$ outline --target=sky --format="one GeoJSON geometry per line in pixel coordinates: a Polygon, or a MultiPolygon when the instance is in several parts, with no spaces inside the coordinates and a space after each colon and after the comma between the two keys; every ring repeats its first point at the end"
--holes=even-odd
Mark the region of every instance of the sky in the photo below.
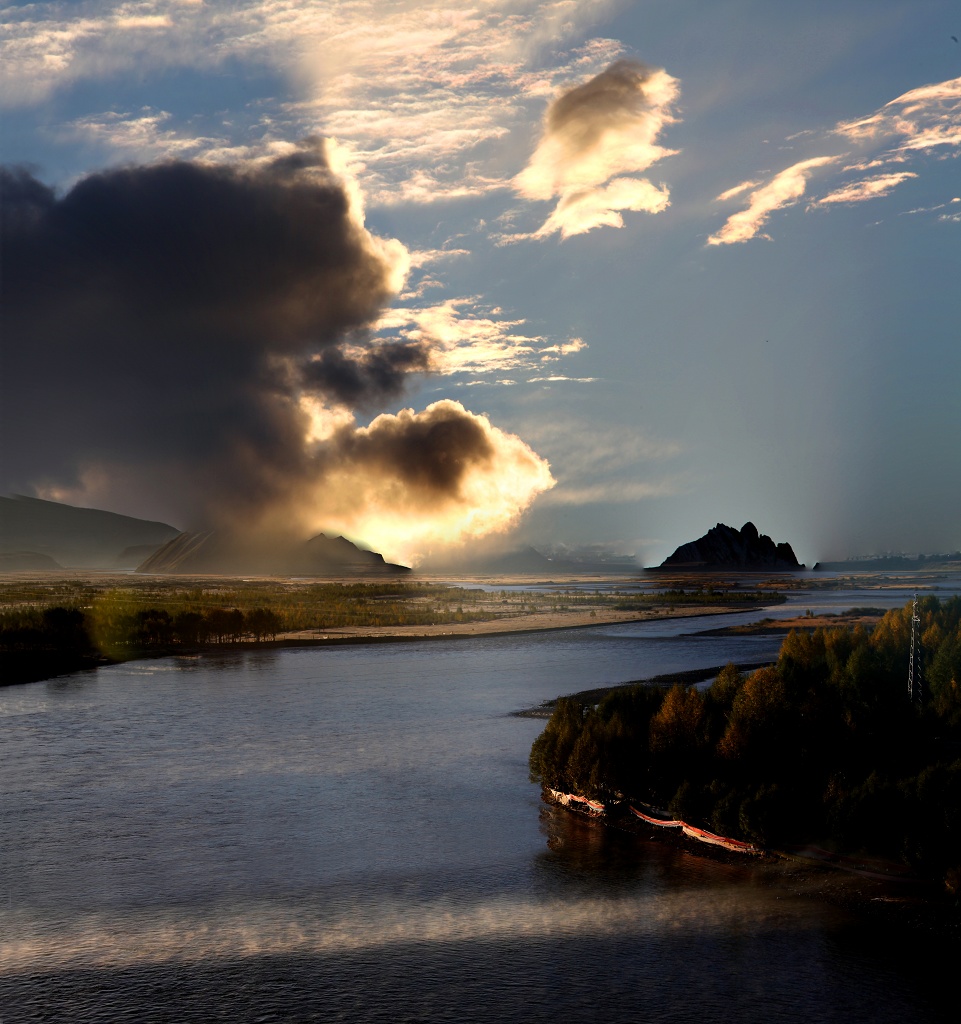
{"type": "Polygon", "coordinates": [[[171,522],[174,526],[339,531],[409,565],[452,545],[529,544],[557,554],[591,547],[655,564],[720,521],[738,527],[749,520],[807,562],[888,551],[941,552],[961,548],[961,5],[936,0],[810,0],[806,4],[677,0],[492,0],[472,4],[312,0],[84,0],[0,6],[0,141],[3,244],[2,489],[171,522]]]}

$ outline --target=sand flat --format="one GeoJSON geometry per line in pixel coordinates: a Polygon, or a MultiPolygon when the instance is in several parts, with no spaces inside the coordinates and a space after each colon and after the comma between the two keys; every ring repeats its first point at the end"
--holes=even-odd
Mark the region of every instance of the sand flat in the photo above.
{"type": "Polygon", "coordinates": [[[566,611],[534,612],[510,615],[483,621],[445,623],[433,625],[334,627],[327,629],[312,629],[278,633],[276,640],[281,641],[315,641],[319,643],[343,640],[359,641],[366,638],[377,640],[471,636],[488,636],[509,633],[542,631],[696,616],[719,615],[745,611],[745,607],[725,606],[670,608],[659,608],[638,612],[607,609],[578,609],[566,611]]]}

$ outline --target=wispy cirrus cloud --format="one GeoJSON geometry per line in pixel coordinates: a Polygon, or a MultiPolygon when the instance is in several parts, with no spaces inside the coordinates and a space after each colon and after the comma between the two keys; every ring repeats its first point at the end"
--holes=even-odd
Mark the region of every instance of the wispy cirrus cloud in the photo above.
{"type": "Polygon", "coordinates": [[[540,201],[559,200],[552,213],[537,231],[505,236],[504,241],[547,237],[558,232],[564,238],[602,226],[623,227],[622,210],[659,213],[670,204],[667,186],[655,186],[647,178],[634,177],[675,152],[660,145],[657,140],[665,128],[676,120],[672,110],[679,94],[679,82],[662,69],[653,69],[636,62],[620,60],[586,82],[562,93],[550,104],[545,116],[542,136],[526,167],[514,178],[514,188],[523,198],[540,201]]]}
{"type": "Polygon", "coordinates": [[[114,149],[129,152],[140,157],[160,157],[164,158],[192,156],[203,153],[207,155],[226,145],[226,139],[207,136],[191,136],[171,127],[172,116],[168,111],[145,107],[135,112],[107,111],[97,114],[86,115],[65,123],[54,130],[54,134],[62,139],[107,144],[114,149]]]}
{"type": "MultiPolygon", "coordinates": [[[[817,169],[835,162],[837,158],[830,156],[820,156],[797,162],[773,176],[767,183],[748,191],[748,207],[730,216],[720,230],[708,238],[708,244],[714,246],[745,242],[758,236],[768,238],[762,231],[769,218],[774,211],[796,203],[805,193],[809,177],[817,169]]],[[[739,194],[749,188],[746,184],[729,190],[721,195],[719,199],[739,194]]]]}
{"type": "Polygon", "coordinates": [[[867,140],[894,141],[894,152],[927,149],[944,145],[951,146],[961,145],[961,77],[912,89],[891,101],[869,116],[840,123],[834,128],[837,135],[859,143],[867,140]]]}
{"type": "Polygon", "coordinates": [[[562,421],[526,423],[523,432],[553,463],[557,484],[550,493],[542,495],[538,502],[543,505],[575,506],[632,502],[680,493],[686,486],[682,472],[669,466],[684,453],[684,446],[676,441],[647,435],[615,426],[604,426],[573,415],[562,421]]]}
{"type": "MultiPolygon", "coordinates": [[[[90,0],[73,5],[51,2],[6,9],[0,36],[0,102],[7,106],[31,105],[85,80],[173,67],[194,67],[206,72],[232,60],[277,70],[288,82],[287,92],[235,119],[233,145],[248,145],[259,127],[263,138],[317,134],[336,138],[353,152],[366,195],[377,204],[427,203],[474,196],[508,186],[511,171],[489,166],[492,151],[532,119],[531,106],[575,75],[594,74],[623,54],[617,40],[584,37],[616,4],[615,0],[484,0],[467,7],[445,0],[414,3],[389,0],[207,0],[203,2],[90,0]]],[[[103,117],[98,138],[129,150],[136,137],[120,118],[103,117]]],[[[160,143],[168,143],[170,156],[183,154],[175,135],[143,133],[141,159],[157,157],[160,143]]]]}
{"type": "Polygon", "coordinates": [[[393,344],[398,338],[407,343],[424,346],[430,353],[429,372],[445,375],[501,375],[508,372],[541,370],[588,348],[580,337],[560,342],[521,330],[525,324],[524,319],[509,319],[496,307],[483,314],[483,305],[478,297],[461,297],[422,307],[395,307],[382,315],[376,326],[386,344],[393,344]]]}
{"type": "Polygon", "coordinates": [[[817,200],[811,205],[822,206],[838,203],[854,203],[883,197],[888,195],[900,184],[906,180],[919,177],[915,172],[899,172],[879,175],[846,184],[817,200]]]}
{"type": "Polygon", "coordinates": [[[827,132],[800,131],[789,138],[820,147],[841,144],[847,147],[833,156],[820,156],[796,162],[762,185],[752,179],[721,192],[716,201],[725,201],[747,194],[748,206],[729,217],[721,229],[707,239],[713,246],[771,237],[762,231],[774,211],[794,204],[807,193],[812,175],[840,164],[824,195],[810,199],[808,210],[888,198],[901,184],[922,177],[930,158],[953,158],[961,155],[961,77],[908,90],[869,115],[840,122],[827,132]],[[838,176],[854,173],[864,175],[858,179],[837,181],[838,176]]]}

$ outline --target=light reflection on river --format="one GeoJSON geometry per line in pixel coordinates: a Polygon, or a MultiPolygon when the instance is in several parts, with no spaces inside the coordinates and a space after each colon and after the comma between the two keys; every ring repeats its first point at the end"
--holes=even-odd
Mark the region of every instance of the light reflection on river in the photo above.
{"type": "Polygon", "coordinates": [[[715,862],[609,830],[545,807],[527,780],[526,753],[543,724],[508,714],[565,692],[677,670],[773,657],[776,638],[684,636],[717,623],[701,618],[517,636],[141,662],[0,692],[0,805],[4,814],[0,848],[0,1020],[339,1020],[678,1021],[736,1015],[748,1020],[927,1021],[941,1019],[921,951],[890,949],[836,909],[794,894],[779,875],[715,862]]]}

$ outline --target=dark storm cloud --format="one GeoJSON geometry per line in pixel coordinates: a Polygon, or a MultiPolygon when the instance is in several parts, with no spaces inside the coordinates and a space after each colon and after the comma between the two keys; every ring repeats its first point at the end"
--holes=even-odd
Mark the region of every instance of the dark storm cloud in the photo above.
{"type": "Polygon", "coordinates": [[[172,520],[184,528],[205,526],[306,533],[332,524],[357,536],[386,537],[396,553],[424,543],[506,529],[538,493],[554,484],[547,465],[521,441],[451,401],[377,417],[368,427],[358,426],[344,407],[369,409],[400,392],[407,376],[431,368],[429,344],[375,339],[371,325],[401,285],[409,256],[400,244],[376,238],[365,229],[339,181],[330,175],[321,146],[312,143],[273,163],[241,168],[174,162],[90,174],[61,197],[22,168],[2,170],[3,322],[2,426],[5,488],[172,520]]]}
{"type": "Polygon", "coordinates": [[[427,345],[411,342],[396,342],[382,345],[361,355],[353,354],[348,358],[339,348],[328,348],[302,368],[303,379],[338,402],[352,408],[367,407],[402,393],[408,373],[429,370],[430,352],[427,345]]]}
{"type": "Polygon", "coordinates": [[[393,476],[403,480],[408,491],[424,502],[434,501],[439,497],[458,497],[464,476],[473,471],[495,469],[498,441],[486,419],[470,414],[456,402],[437,402],[422,413],[378,417],[368,429],[344,431],[337,435],[329,454],[332,460],[345,463],[356,473],[386,479],[393,476]]]}
{"type": "MultiPolygon", "coordinates": [[[[194,334],[203,326],[209,354],[224,346],[299,350],[302,345],[328,342],[344,330],[366,322],[388,296],[384,265],[365,248],[363,236],[349,218],[345,194],[333,180],[307,178],[305,170],[325,171],[320,148],[251,171],[181,162],[106,171],[85,178],[60,199],[22,171],[3,174],[5,293],[11,324],[23,332],[40,316],[52,345],[81,330],[101,347],[129,342],[129,332],[163,334],[172,323],[194,334]]],[[[183,336],[166,336],[166,344],[183,345],[183,336]]]]}
{"type": "Polygon", "coordinates": [[[592,148],[607,130],[621,130],[626,120],[644,112],[650,102],[643,87],[658,70],[649,68],[638,61],[620,60],[587,82],[564,93],[551,104],[546,117],[546,130],[548,134],[563,134],[570,152],[575,153],[592,148]]]}
{"type": "Polygon", "coordinates": [[[365,351],[357,342],[398,285],[395,261],[402,252],[373,238],[353,216],[343,188],[328,172],[322,146],[311,142],[292,155],[260,166],[240,168],[177,162],[109,170],[87,176],[61,197],[22,168],[2,172],[4,486],[13,491],[48,484],[68,489],[101,468],[143,484],[149,466],[155,490],[176,486],[195,499],[182,505],[185,517],[272,499],[311,471],[298,395],[306,390],[361,406],[401,390],[405,373],[426,369],[429,354],[417,345],[393,345],[365,351]],[[336,347],[350,337],[350,355],[336,347]]]}

